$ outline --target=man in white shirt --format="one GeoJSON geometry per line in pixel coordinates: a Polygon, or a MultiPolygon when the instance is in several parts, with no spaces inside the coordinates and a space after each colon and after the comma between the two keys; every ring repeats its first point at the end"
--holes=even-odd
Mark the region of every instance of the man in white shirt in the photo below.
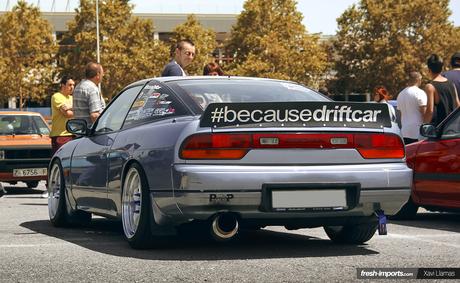
{"type": "Polygon", "coordinates": [[[423,122],[423,114],[425,113],[427,102],[427,94],[420,88],[422,76],[419,72],[410,72],[409,77],[408,86],[398,94],[397,101],[397,108],[401,113],[401,123],[402,127],[401,131],[406,145],[418,141],[420,137],[419,129],[423,122]]]}

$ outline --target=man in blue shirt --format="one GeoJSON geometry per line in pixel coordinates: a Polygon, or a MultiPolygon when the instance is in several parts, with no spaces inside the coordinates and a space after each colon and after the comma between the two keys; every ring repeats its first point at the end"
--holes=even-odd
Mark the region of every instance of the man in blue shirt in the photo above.
{"type": "Polygon", "coordinates": [[[162,73],[162,76],[185,76],[187,75],[184,70],[187,66],[191,64],[195,55],[195,47],[193,42],[189,40],[181,40],[176,44],[176,48],[174,54],[174,59],[169,62],[165,67],[162,73]]]}

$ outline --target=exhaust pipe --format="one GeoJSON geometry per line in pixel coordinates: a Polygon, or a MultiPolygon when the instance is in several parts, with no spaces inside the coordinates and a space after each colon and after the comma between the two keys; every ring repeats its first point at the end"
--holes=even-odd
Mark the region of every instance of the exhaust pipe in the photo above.
{"type": "Polygon", "coordinates": [[[211,226],[211,234],[214,239],[221,242],[228,241],[234,237],[237,233],[239,229],[239,224],[237,219],[235,215],[231,213],[222,213],[216,215],[212,221],[211,226]]]}

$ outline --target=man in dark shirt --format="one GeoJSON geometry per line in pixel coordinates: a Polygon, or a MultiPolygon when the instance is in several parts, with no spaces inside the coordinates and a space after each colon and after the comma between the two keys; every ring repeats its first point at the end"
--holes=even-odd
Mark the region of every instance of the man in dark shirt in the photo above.
{"type": "Polygon", "coordinates": [[[457,95],[458,95],[460,99],[460,52],[457,52],[452,55],[451,60],[451,65],[452,69],[442,74],[445,77],[455,85],[457,91],[457,95]]]}
{"type": "Polygon", "coordinates": [[[176,48],[174,53],[174,57],[165,67],[162,73],[162,76],[185,76],[187,75],[184,70],[187,66],[191,64],[195,55],[195,47],[193,42],[189,40],[181,40],[176,44],[176,48]]]}

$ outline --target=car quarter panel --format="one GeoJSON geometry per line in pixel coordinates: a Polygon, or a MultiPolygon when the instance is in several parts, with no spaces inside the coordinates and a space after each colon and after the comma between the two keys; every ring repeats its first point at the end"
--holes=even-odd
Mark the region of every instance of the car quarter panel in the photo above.
{"type": "MultiPolygon", "coordinates": [[[[108,187],[108,196],[112,213],[119,216],[121,212],[121,192],[123,173],[127,171],[130,162],[139,162],[144,170],[150,189],[153,193],[163,193],[170,197],[173,195],[172,187],[171,168],[174,158],[174,149],[179,136],[183,129],[195,118],[189,117],[177,117],[148,123],[143,125],[122,131],[118,135],[110,151],[109,160],[108,187]]],[[[173,198],[171,201],[163,205],[176,207],[173,198]]]]}

